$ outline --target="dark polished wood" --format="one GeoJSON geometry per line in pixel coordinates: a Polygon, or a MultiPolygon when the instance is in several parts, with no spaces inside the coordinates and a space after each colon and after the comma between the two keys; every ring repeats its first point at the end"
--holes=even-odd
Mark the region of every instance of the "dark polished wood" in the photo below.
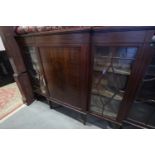
{"type": "Polygon", "coordinates": [[[34,96],[32,91],[32,87],[31,86],[29,77],[27,73],[26,72],[21,74],[16,74],[15,72],[14,77],[14,78],[18,86],[22,96],[23,102],[28,105],[32,103],[34,100],[34,96]]]}
{"type": "Polygon", "coordinates": [[[16,39],[15,41],[13,27],[9,27],[5,26],[4,27],[0,27],[0,33],[5,47],[9,58],[10,57],[11,57],[13,62],[14,62],[14,72],[17,73],[25,72],[26,70],[25,64],[24,64],[22,56],[18,45],[17,44],[16,39]]]}
{"type": "MultiPolygon", "coordinates": [[[[135,97],[148,66],[155,51],[150,46],[151,39],[155,31],[155,27],[110,27],[91,27],[76,29],[66,30],[58,30],[49,32],[45,32],[22,35],[15,37],[18,43],[21,48],[21,53],[24,53],[23,47],[32,47],[36,49],[38,56],[38,63],[41,69],[40,71],[45,80],[46,85],[45,86],[48,92],[48,95],[43,94],[35,90],[36,93],[41,94],[46,97],[50,101],[54,102],[58,104],[82,113],[83,115],[88,113],[95,116],[115,123],[121,125],[126,118],[128,114],[135,99],[135,97]],[[91,91],[93,79],[93,67],[94,63],[95,53],[98,49],[98,48],[109,47],[112,52],[116,56],[118,48],[137,48],[136,55],[133,62],[130,67],[131,71],[127,79],[126,86],[116,117],[114,118],[107,116],[102,116],[91,111],[90,112],[91,96],[91,91]]],[[[23,56],[25,59],[27,58],[23,56]]]]}
{"type": "Polygon", "coordinates": [[[136,31],[151,30],[155,30],[155,26],[95,26],[90,28],[95,32],[116,32],[131,31],[136,31]]]}
{"type": "Polygon", "coordinates": [[[124,43],[128,43],[126,44],[133,43],[143,43],[145,36],[147,32],[148,31],[126,31],[124,32],[104,32],[106,33],[102,32],[97,32],[95,33],[94,31],[93,40],[94,44],[96,43],[100,44],[99,43],[105,44],[105,43],[109,44],[110,43],[112,44],[117,43],[115,44],[122,43],[120,44],[124,43]]]}
{"type": "Polygon", "coordinates": [[[43,62],[43,66],[45,71],[45,75],[47,79],[48,83],[49,93],[50,91],[50,97],[64,102],[65,103],[81,109],[86,100],[87,93],[82,91],[86,90],[85,89],[86,85],[86,80],[84,74],[85,76],[86,71],[84,66],[86,65],[84,61],[87,50],[83,49],[80,48],[82,47],[41,47],[40,49],[39,47],[41,57],[43,62]],[[85,93],[84,95],[81,93],[85,93]],[[84,97],[84,102],[83,100],[84,97]]]}
{"type": "Polygon", "coordinates": [[[70,44],[68,45],[74,44],[76,45],[87,44],[89,40],[89,35],[90,37],[89,33],[88,33],[82,32],[84,33],[79,33],[65,34],[59,35],[61,34],[57,35],[54,34],[52,35],[37,36],[35,37],[36,45],[39,46],[48,46],[52,44],[53,45],[63,45],[70,44]]]}
{"type": "Polygon", "coordinates": [[[27,74],[25,65],[23,59],[21,51],[15,39],[15,35],[14,32],[13,27],[3,26],[4,27],[0,27],[0,34],[2,38],[8,56],[14,72],[14,78],[17,83],[18,86],[22,94],[24,103],[29,104],[30,104],[34,101],[34,97],[33,96],[31,84],[29,78],[29,76],[27,74]]]}

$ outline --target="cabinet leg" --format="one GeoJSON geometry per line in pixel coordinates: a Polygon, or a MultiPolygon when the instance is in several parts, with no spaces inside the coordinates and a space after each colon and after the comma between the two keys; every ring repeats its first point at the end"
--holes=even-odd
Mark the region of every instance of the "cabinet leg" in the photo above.
{"type": "Polygon", "coordinates": [[[123,125],[119,125],[119,129],[123,129],[123,125]]]}
{"type": "Polygon", "coordinates": [[[48,105],[50,105],[50,109],[54,109],[53,104],[50,100],[50,104],[48,105]]]}
{"type": "Polygon", "coordinates": [[[113,129],[122,129],[122,125],[116,124],[109,122],[108,121],[109,126],[113,129]]]}
{"type": "Polygon", "coordinates": [[[87,114],[81,114],[82,121],[84,125],[86,125],[87,119],[87,114]]]}
{"type": "Polygon", "coordinates": [[[47,101],[49,105],[50,109],[53,109],[53,105],[51,101],[49,100],[47,100],[47,101]]]}

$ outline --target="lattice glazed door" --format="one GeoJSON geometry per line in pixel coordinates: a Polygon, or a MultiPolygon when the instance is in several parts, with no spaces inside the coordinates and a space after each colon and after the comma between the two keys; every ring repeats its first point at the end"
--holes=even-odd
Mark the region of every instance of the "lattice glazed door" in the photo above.
{"type": "Polygon", "coordinates": [[[32,80],[32,85],[34,92],[36,92],[40,93],[44,95],[47,95],[47,90],[45,80],[43,73],[42,67],[39,56],[37,49],[34,47],[24,47],[24,54],[25,60],[24,58],[26,65],[27,69],[30,76],[31,82],[32,80]]]}
{"type": "Polygon", "coordinates": [[[91,113],[97,114],[97,115],[109,117],[113,119],[116,119],[120,104],[123,98],[123,96],[127,86],[129,76],[130,76],[132,68],[134,62],[138,51],[137,47],[111,47],[97,46],[94,51],[94,55],[93,74],[92,86],[91,95],[91,100],[90,109],[91,113]]]}
{"type": "Polygon", "coordinates": [[[136,95],[136,97],[129,114],[127,119],[133,121],[142,125],[146,125],[155,128],[155,53],[154,56],[152,59],[152,61],[148,67],[147,71],[142,81],[138,91],[136,95]]]}

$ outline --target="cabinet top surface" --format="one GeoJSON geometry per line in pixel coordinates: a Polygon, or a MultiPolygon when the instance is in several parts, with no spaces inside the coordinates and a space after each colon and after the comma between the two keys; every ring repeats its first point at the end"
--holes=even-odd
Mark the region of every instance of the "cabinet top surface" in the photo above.
{"type": "Polygon", "coordinates": [[[131,31],[132,29],[132,31],[136,30],[134,31],[143,30],[155,30],[155,26],[86,26],[88,27],[74,28],[67,29],[55,30],[51,31],[39,32],[24,34],[20,35],[16,35],[15,37],[24,37],[37,36],[57,34],[76,33],[89,32],[104,32],[111,31],[109,32],[120,31],[131,31]]]}

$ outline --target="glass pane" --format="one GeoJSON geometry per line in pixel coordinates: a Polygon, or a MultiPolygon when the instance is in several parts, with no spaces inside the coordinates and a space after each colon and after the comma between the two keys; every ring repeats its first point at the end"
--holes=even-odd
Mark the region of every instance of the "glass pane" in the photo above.
{"type": "Polygon", "coordinates": [[[110,98],[103,96],[99,96],[98,94],[94,95],[96,94],[92,94],[91,99],[91,110],[96,113],[102,115],[106,115],[110,117],[114,117],[114,119],[117,115],[117,114],[119,107],[119,102],[120,102],[119,98],[116,98],[110,102],[110,100],[109,102],[110,98]]]}
{"type": "Polygon", "coordinates": [[[137,51],[137,48],[131,47],[126,48],[122,47],[121,47],[117,49],[116,55],[121,58],[124,59],[135,59],[137,51]]]}
{"type": "Polygon", "coordinates": [[[97,49],[95,54],[96,58],[98,55],[99,57],[102,56],[110,56],[111,54],[111,52],[109,52],[109,48],[105,47],[97,47],[97,49]],[[103,53],[103,51],[104,51],[104,52],[103,53]]]}
{"type": "Polygon", "coordinates": [[[92,88],[91,105],[90,110],[95,113],[100,115],[104,115],[109,117],[116,118],[119,108],[119,106],[123,98],[123,95],[127,85],[128,78],[130,74],[133,62],[134,62],[136,56],[137,50],[137,48],[131,47],[118,47],[120,48],[112,47],[97,47],[94,56],[94,65],[93,69],[94,69],[93,75],[92,88]]]}
{"type": "Polygon", "coordinates": [[[155,107],[153,107],[154,111],[152,112],[150,117],[148,121],[148,125],[153,126],[155,127],[155,107]]]}
{"type": "Polygon", "coordinates": [[[147,122],[149,118],[151,112],[152,114],[153,110],[152,106],[146,103],[138,102],[136,101],[135,100],[134,105],[131,110],[129,115],[130,117],[130,119],[136,120],[142,122],[147,122]]]}
{"type": "Polygon", "coordinates": [[[136,97],[135,102],[133,105],[128,117],[147,125],[155,125],[155,106],[155,56],[154,56],[151,63],[148,67],[148,69],[144,78],[142,82],[138,92],[137,93],[136,97]],[[146,119],[141,119],[142,117],[146,119]],[[136,103],[137,101],[138,103],[138,104],[136,103]],[[141,110],[141,111],[139,110],[140,108],[141,110]]]}
{"type": "Polygon", "coordinates": [[[40,83],[39,78],[40,78],[39,76],[40,68],[38,64],[39,64],[38,61],[37,55],[34,47],[25,47],[24,50],[25,55],[23,55],[27,58],[25,58],[26,66],[30,75],[33,85],[33,87],[40,87],[40,83]]]}

